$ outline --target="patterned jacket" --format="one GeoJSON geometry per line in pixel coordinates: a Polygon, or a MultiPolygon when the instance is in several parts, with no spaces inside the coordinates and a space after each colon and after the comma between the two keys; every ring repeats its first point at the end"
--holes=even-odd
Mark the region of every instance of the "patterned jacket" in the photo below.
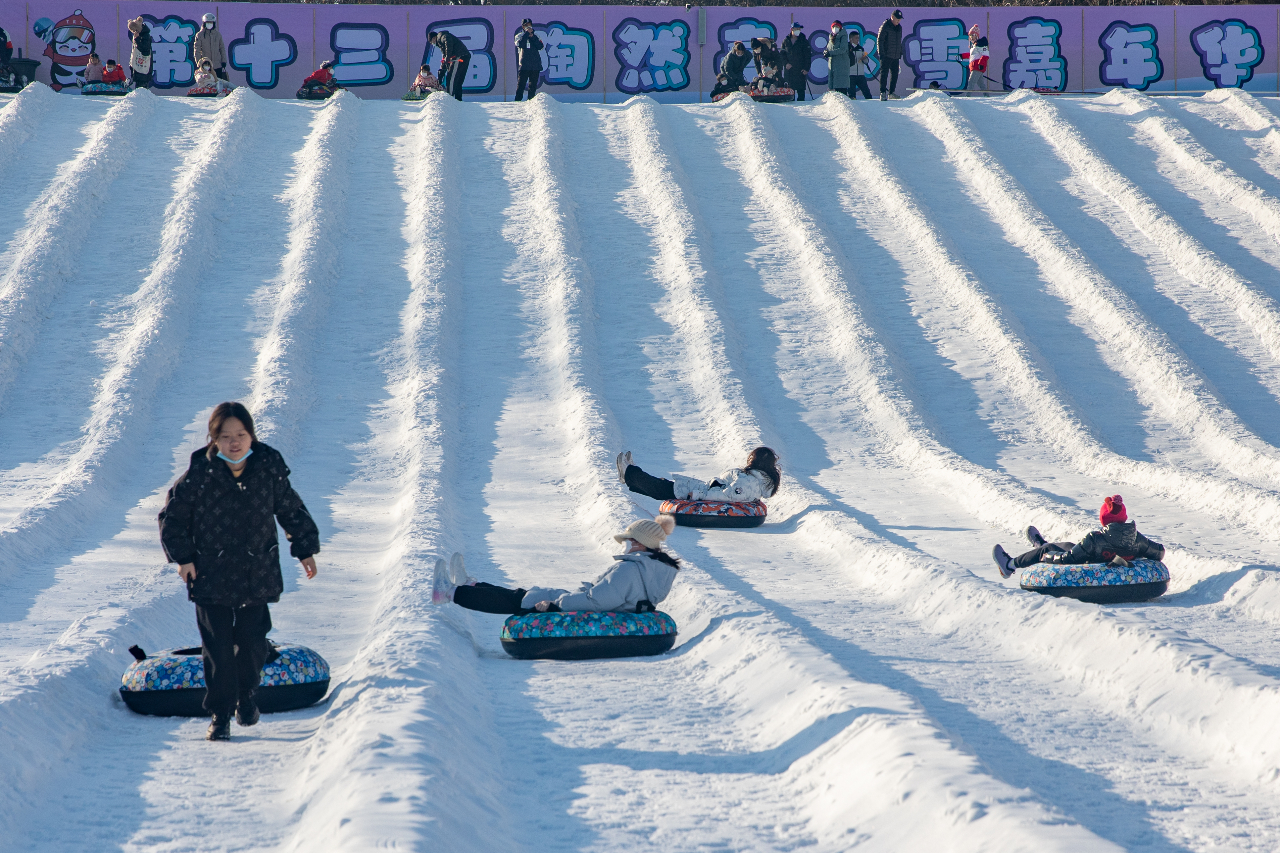
{"type": "Polygon", "coordinates": [[[168,561],[179,564],[195,563],[196,577],[187,590],[189,599],[201,605],[244,606],[278,601],[283,588],[276,528],[277,518],[291,543],[291,555],[300,560],[320,552],[318,527],[289,481],[290,471],[279,452],[257,441],[241,475],[236,479],[224,461],[207,458],[207,447],[192,453],[189,469],[173,484],[159,519],[161,539],[168,561]]]}
{"type": "Polygon", "coordinates": [[[747,503],[773,495],[772,483],[762,471],[733,468],[723,473],[713,480],[706,482],[682,475],[673,475],[674,492],[677,499],[720,501],[735,503],[747,503]]]}

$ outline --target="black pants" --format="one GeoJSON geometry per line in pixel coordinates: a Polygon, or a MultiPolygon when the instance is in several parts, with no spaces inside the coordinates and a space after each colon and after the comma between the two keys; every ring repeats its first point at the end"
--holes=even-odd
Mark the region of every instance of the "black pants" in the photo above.
{"type": "MultiPolygon", "coordinates": [[[[522,601],[528,590],[523,589],[513,590],[482,582],[469,586],[460,586],[455,591],[453,600],[455,604],[470,610],[487,613],[503,615],[522,615],[536,611],[521,606],[522,601]]],[[[559,607],[552,602],[547,609],[551,612],[559,612],[559,607]]]]}
{"type": "Polygon", "coordinates": [[[450,81],[452,94],[456,100],[462,101],[462,91],[470,58],[469,53],[459,61],[453,64],[450,73],[450,81]]]}
{"type": "Polygon", "coordinates": [[[805,101],[806,80],[807,81],[805,69],[793,67],[787,71],[787,85],[796,92],[796,101],[805,101]]]}
{"type": "Polygon", "coordinates": [[[218,715],[229,715],[236,707],[241,696],[251,696],[260,683],[262,669],[270,650],[266,637],[272,626],[268,605],[264,604],[235,608],[229,606],[196,604],[197,619],[202,641],[205,676],[207,691],[204,708],[218,715]]]}
{"type": "Polygon", "coordinates": [[[655,477],[646,473],[636,465],[631,465],[625,470],[625,483],[631,491],[659,500],[675,500],[674,484],[671,480],[655,477]]]}
{"type": "Polygon", "coordinates": [[[891,60],[882,60],[880,72],[880,91],[881,95],[895,92],[899,74],[900,59],[895,58],[891,60]]]}
{"type": "Polygon", "coordinates": [[[225,66],[223,66],[218,69],[214,71],[215,76],[225,81],[229,82],[229,78],[225,69],[225,66]]]}
{"type": "Polygon", "coordinates": [[[865,100],[870,100],[871,96],[865,75],[852,75],[850,78],[851,84],[847,92],[850,98],[856,100],[856,95],[857,91],[861,91],[865,100]]]}
{"type": "Polygon", "coordinates": [[[132,73],[132,79],[137,89],[149,89],[151,86],[151,72],[143,73],[133,70],[132,73]]]}
{"type": "Polygon", "coordinates": [[[527,70],[520,70],[518,73],[518,79],[516,92],[514,100],[521,101],[527,85],[528,95],[528,99],[531,100],[535,97],[539,78],[541,71],[527,70]]]}
{"type": "Polygon", "coordinates": [[[1014,558],[1013,565],[1018,568],[1024,568],[1041,562],[1044,554],[1054,552],[1069,552],[1076,544],[1067,540],[1066,542],[1048,543],[1034,548],[1014,558]]]}

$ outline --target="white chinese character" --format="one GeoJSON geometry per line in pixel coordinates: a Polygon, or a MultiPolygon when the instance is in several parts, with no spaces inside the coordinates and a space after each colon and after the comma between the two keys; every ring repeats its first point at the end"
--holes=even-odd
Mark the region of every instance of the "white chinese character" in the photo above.
{"type": "Polygon", "coordinates": [[[904,40],[905,60],[915,71],[917,88],[927,86],[928,82],[937,80],[942,88],[956,89],[964,88],[968,73],[967,64],[959,58],[969,50],[969,41],[963,23],[956,19],[924,21],[917,23],[913,35],[904,40]]]}
{"type": "Polygon", "coordinates": [[[153,42],[152,68],[153,84],[160,88],[166,88],[175,84],[190,84],[194,79],[194,64],[188,57],[190,41],[198,28],[194,22],[182,20],[171,16],[161,21],[149,20],[148,25],[151,31],[153,42]]]}
{"type": "Polygon", "coordinates": [[[1162,76],[1163,70],[1156,45],[1157,33],[1149,24],[1132,27],[1123,22],[1112,23],[1099,40],[1105,55],[1100,77],[1103,84],[1143,90],[1162,76]]]}
{"type": "Polygon", "coordinates": [[[658,25],[627,19],[615,30],[613,38],[618,47],[616,53],[623,66],[618,75],[617,86],[621,91],[632,93],[681,89],[688,85],[687,65],[689,60],[687,48],[688,25],[681,21],[658,25]]]}
{"type": "Polygon", "coordinates": [[[342,85],[380,85],[389,82],[394,75],[393,67],[384,54],[390,42],[386,29],[376,24],[361,24],[339,23],[333,28],[331,34],[331,44],[335,52],[337,63],[333,69],[334,78],[342,85]]]}
{"type": "Polygon", "coordinates": [[[544,43],[543,55],[544,75],[548,84],[566,84],[576,89],[586,89],[593,79],[593,47],[591,33],[571,28],[556,21],[545,28],[534,28],[544,43]]]}
{"type": "Polygon", "coordinates": [[[1237,20],[1211,22],[1193,31],[1192,36],[1193,45],[1200,57],[1205,76],[1221,88],[1241,87],[1252,78],[1254,66],[1261,62],[1263,54],[1257,30],[1237,20]]]}
{"type": "Polygon", "coordinates": [[[287,34],[281,34],[274,20],[257,18],[248,22],[245,29],[245,38],[233,40],[229,47],[229,56],[232,67],[247,72],[246,78],[251,88],[274,88],[278,81],[278,69],[295,61],[297,55],[295,40],[287,34]]]}
{"type": "Polygon", "coordinates": [[[1060,54],[1058,41],[1061,30],[1058,24],[1033,17],[1011,28],[1012,41],[1010,55],[1005,64],[1005,83],[1012,88],[1038,88],[1064,90],[1066,81],[1066,63],[1060,54]]]}

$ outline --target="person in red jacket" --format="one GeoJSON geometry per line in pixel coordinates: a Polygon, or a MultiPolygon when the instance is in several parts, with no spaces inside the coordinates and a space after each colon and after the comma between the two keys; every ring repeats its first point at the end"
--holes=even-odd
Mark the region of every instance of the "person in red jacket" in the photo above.
{"type": "Polygon", "coordinates": [[[334,78],[330,69],[335,65],[330,59],[322,62],[319,68],[304,80],[304,86],[313,86],[330,85],[334,83],[334,78]]]}
{"type": "Polygon", "coordinates": [[[109,59],[103,72],[101,82],[108,84],[114,84],[123,85],[126,79],[123,67],[117,64],[114,59],[109,59]]]}
{"type": "Polygon", "coordinates": [[[969,30],[968,35],[970,44],[967,55],[962,52],[961,59],[967,60],[970,74],[967,88],[971,90],[980,90],[984,91],[988,89],[988,80],[986,74],[989,57],[989,43],[986,37],[981,36],[979,26],[975,23],[969,30]]]}

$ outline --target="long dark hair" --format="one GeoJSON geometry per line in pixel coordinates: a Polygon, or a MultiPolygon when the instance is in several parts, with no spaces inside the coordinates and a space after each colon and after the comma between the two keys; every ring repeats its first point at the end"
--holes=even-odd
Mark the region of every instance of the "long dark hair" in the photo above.
{"type": "Polygon", "coordinates": [[[678,570],[680,566],[679,560],[667,552],[659,548],[651,548],[645,547],[645,554],[650,557],[666,564],[678,570]]]}
{"type": "Polygon", "coordinates": [[[208,448],[206,453],[207,458],[211,460],[216,459],[217,451],[216,441],[226,420],[234,418],[241,422],[251,437],[251,446],[257,444],[256,434],[253,419],[247,408],[241,402],[224,402],[217,405],[211,413],[208,424],[208,448]]]}
{"type": "Polygon", "coordinates": [[[755,470],[764,473],[770,482],[771,488],[769,496],[776,494],[780,485],[780,470],[778,464],[778,457],[775,451],[766,446],[760,446],[751,451],[748,457],[747,464],[744,470],[749,471],[755,470]]]}

